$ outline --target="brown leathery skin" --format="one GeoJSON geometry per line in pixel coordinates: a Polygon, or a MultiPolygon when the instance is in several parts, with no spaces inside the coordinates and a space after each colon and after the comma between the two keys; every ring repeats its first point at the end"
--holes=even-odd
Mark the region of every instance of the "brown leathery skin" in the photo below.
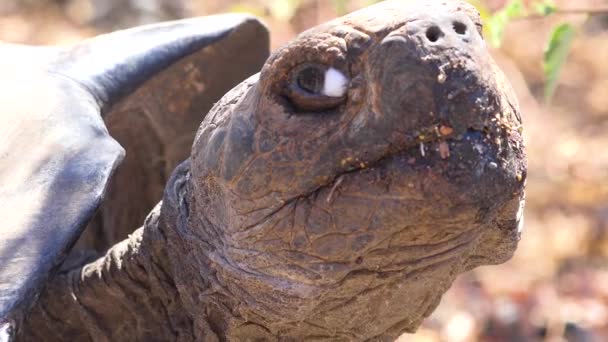
{"type": "Polygon", "coordinates": [[[386,1],[308,31],[270,57],[261,71],[225,95],[208,113],[196,136],[190,159],[177,168],[167,185],[162,204],[151,213],[143,230],[113,248],[105,258],[61,277],[83,277],[73,296],[79,303],[69,303],[100,319],[94,323],[77,320],[62,324],[38,318],[45,312],[60,316],[52,293],[46,293],[21,336],[37,336],[35,326],[69,330],[81,328],[94,340],[143,340],[166,316],[172,319],[158,335],[183,340],[218,341],[290,341],[313,340],[342,341],[391,341],[404,332],[413,332],[433,310],[458,274],[477,266],[504,262],[511,257],[519,239],[526,169],[519,108],[512,91],[486,50],[480,33],[481,23],[473,7],[462,1],[431,1],[386,1]],[[350,79],[345,97],[338,106],[315,111],[326,99],[305,98],[303,107],[289,90],[302,63],[332,66],[350,79]],[[89,301],[92,296],[118,298],[103,305],[89,301]],[[96,331],[117,326],[122,327],[107,338],[96,331]],[[149,305],[132,305],[142,300],[149,305]]]}
{"type": "MultiPolygon", "coordinates": [[[[228,297],[237,297],[236,310],[245,318],[268,328],[275,335],[312,335],[364,339],[414,330],[459,272],[481,264],[502,262],[510,257],[518,241],[517,214],[523,194],[525,163],[517,105],[509,96],[476,28],[481,24],[469,5],[458,1],[387,2],[312,29],[273,55],[258,76],[226,96],[208,115],[197,135],[192,154],[190,208],[187,235],[210,244],[201,251],[228,297]],[[339,69],[352,80],[344,103],[332,110],[299,112],[283,91],[291,80],[290,73],[301,63],[317,63],[339,69]],[[427,36],[428,28],[435,26],[442,30],[444,38],[432,43],[427,36]],[[442,140],[449,145],[450,155],[445,161],[437,151],[442,140]],[[447,138],[436,132],[440,125],[454,128],[447,138]],[[454,31],[458,22],[466,27],[465,35],[454,31]]],[[[204,305],[192,297],[193,309],[204,305]]]]}

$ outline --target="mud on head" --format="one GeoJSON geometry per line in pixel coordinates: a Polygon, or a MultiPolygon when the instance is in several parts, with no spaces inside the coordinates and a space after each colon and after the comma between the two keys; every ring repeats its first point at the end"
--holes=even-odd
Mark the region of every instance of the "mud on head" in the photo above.
{"type": "Polygon", "coordinates": [[[191,158],[191,195],[189,229],[196,231],[215,248],[205,253],[225,279],[237,280],[245,272],[249,279],[232,291],[243,301],[298,303],[283,306],[279,313],[262,310],[269,320],[288,321],[311,319],[313,324],[368,338],[390,330],[413,330],[432,310],[457,274],[474,266],[504,262],[512,255],[518,241],[526,166],[518,104],[485,47],[478,13],[469,5],[460,1],[387,1],[309,30],[273,54],[260,72],[226,95],[210,112],[197,135],[191,158]],[[321,311],[324,318],[313,322],[321,311]]]}

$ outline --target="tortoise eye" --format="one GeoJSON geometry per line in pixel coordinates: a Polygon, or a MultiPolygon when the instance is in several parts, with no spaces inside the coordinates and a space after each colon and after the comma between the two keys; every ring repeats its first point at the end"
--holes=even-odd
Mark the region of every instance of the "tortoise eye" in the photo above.
{"type": "Polygon", "coordinates": [[[345,101],[349,79],[340,71],[332,67],[314,64],[306,64],[295,69],[292,73],[291,81],[286,94],[285,94],[299,111],[322,111],[331,109],[337,107],[345,101]]]}
{"type": "Polygon", "coordinates": [[[317,67],[309,66],[300,71],[297,76],[297,85],[302,89],[312,94],[320,95],[323,91],[325,80],[325,72],[317,67]]]}

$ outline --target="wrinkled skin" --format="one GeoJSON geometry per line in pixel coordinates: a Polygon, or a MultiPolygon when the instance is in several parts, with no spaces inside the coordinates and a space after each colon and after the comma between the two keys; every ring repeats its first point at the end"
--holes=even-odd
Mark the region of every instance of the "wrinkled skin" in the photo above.
{"type": "Polygon", "coordinates": [[[56,277],[20,333],[23,339],[41,337],[53,330],[58,336],[102,340],[283,340],[392,340],[404,332],[413,332],[430,313],[458,274],[479,265],[503,263],[513,255],[519,237],[526,167],[518,105],[510,88],[485,49],[478,15],[471,6],[459,1],[387,1],[307,31],[272,56],[260,72],[224,96],[207,115],[196,136],[190,159],[177,168],[166,188],[163,202],[150,214],[143,227],[97,262],[56,277]],[[349,80],[346,95],[338,99],[303,93],[293,83],[303,63],[332,67],[342,72],[349,80]]]}

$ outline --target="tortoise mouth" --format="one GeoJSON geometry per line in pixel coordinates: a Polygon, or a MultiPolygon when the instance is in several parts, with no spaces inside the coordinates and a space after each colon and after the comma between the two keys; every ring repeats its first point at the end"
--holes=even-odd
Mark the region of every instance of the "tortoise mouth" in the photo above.
{"type": "MultiPolygon", "coordinates": [[[[452,247],[462,246],[459,252],[448,253],[448,260],[477,244],[477,238],[492,229],[501,231],[499,240],[491,242],[497,246],[494,255],[479,254],[479,264],[498,263],[509,259],[517,246],[521,217],[520,203],[523,196],[525,173],[525,157],[512,141],[522,138],[517,133],[499,138],[470,128],[463,136],[446,139],[431,139],[388,155],[366,167],[341,173],[330,183],[319,188],[306,197],[307,201],[329,213],[333,218],[329,227],[315,228],[322,232],[319,238],[336,233],[348,242],[343,244],[337,240],[327,244],[327,249],[320,248],[317,254],[329,262],[342,262],[362,256],[363,264],[355,267],[372,268],[380,272],[386,272],[410,263],[416,256],[402,251],[418,245],[426,246],[435,252],[442,250],[435,248],[443,243],[452,247]]],[[[431,260],[428,255],[421,255],[419,260],[431,260]]],[[[307,236],[314,240],[315,232],[307,236]]]]}
{"type": "Polygon", "coordinates": [[[314,193],[319,193],[323,189],[330,189],[331,195],[335,196],[346,177],[356,177],[362,173],[379,173],[379,177],[391,177],[398,178],[407,173],[421,173],[432,174],[445,180],[447,184],[459,190],[454,195],[461,198],[469,197],[470,201],[475,202],[490,200],[507,192],[511,198],[522,193],[526,176],[525,163],[525,157],[522,150],[521,137],[518,133],[514,132],[510,135],[498,136],[488,133],[489,129],[479,130],[475,128],[469,128],[463,135],[452,137],[433,137],[419,140],[418,143],[389,153],[383,157],[371,163],[361,165],[340,173],[335,176],[333,181],[316,189],[314,193]],[[404,173],[388,174],[381,172],[384,168],[396,168],[404,173]]]}
{"type": "MultiPolygon", "coordinates": [[[[490,216],[490,212],[513,199],[521,197],[523,193],[526,175],[526,165],[522,137],[518,132],[512,132],[501,136],[488,133],[489,129],[469,128],[464,134],[456,136],[430,136],[425,139],[412,142],[403,148],[389,151],[383,156],[373,161],[356,164],[347,170],[336,173],[329,181],[319,185],[305,193],[283,201],[260,220],[248,226],[259,226],[279,212],[299,201],[322,202],[323,206],[331,207],[340,197],[354,193],[371,201],[386,198],[405,199],[409,198],[430,207],[438,208],[440,202],[437,198],[450,198],[451,202],[445,206],[473,206],[490,216]]],[[[509,229],[517,229],[518,223],[514,221],[509,229]]]]}

